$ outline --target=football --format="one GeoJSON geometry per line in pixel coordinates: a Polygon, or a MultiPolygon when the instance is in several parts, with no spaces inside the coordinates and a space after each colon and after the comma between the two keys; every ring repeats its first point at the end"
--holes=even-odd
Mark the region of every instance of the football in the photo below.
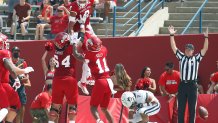
{"type": "Polygon", "coordinates": [[[208,118],[208,112],[206,108],[202,106],[199,106],[199,107],[198,111],[201,118],[205,120],[208,118]]]}

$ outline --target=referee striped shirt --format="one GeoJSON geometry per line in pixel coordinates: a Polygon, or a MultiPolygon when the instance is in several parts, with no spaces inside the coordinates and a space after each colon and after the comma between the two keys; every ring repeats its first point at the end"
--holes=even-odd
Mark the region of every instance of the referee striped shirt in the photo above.
{"type": "Polygon", "coordinates": [[[197,79],[199,64],[203,57],[201,54],[202,53],[198,53],[193,56],[189,57],[185,55],[184,54],[184,53],[177,49],[176,54],[176,56],[179,60],[180,76],[180,77],[182,81],[191,80],[197,80],[197,79]]]}

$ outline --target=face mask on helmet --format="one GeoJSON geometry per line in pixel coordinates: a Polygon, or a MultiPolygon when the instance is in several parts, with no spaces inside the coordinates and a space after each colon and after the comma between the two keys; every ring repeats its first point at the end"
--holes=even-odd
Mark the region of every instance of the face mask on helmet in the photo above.
{"type": "Polygon", "coordinates": [[[84,8],[88,3],[88,0],[77,0],[77,3],[80,8],[84,8]]]}
{"type": "Polygon", "coordinates": [[[124,106],[129,108],[130,107],[134,104],[136,99],[135,98],[134,94],[131,92],[127,92],[129,91],[125,92],[124,92],[121,97],[121,101],[124,106]]]}
{"type": "Polygon", "coordinates": [[[0,49],[9,49],[9,43],[7,43],[8,39],[9,38],[5,35],[1,33],[0,34],[0,49]]]}
{"type": "Polygon", "coordinates": [[[57,50],[63,50],[69,45],[70,41],[69,42],[70,38],[68,34],[64,32],[61,32],[57,34],[54,40],[54,43],[57,50]]]}
{"type": "Polygon", "coordinates": [[[87,41],[87,49],[91,51],[100,51],[102,44],[102,42],[99,38],[95,36],[91,36],[87,41]]]}

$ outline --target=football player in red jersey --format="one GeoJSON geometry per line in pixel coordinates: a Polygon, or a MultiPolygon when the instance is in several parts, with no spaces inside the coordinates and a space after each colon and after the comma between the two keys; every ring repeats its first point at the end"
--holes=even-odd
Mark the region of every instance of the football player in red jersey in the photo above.
{"type": "Polygon", "coordinates": [[[106,59],[107,54],[107,50],[106,47],[102,46],[102,42],[97,36],[91,35],[91,36],[87,38],[86,43],[87,49],[88,50],[84,51],[84,55],[78,53],[75,42],[73,45],[73,53],[75,57],[79,60],[84,61],[86,61],[91,70],[91,73],[95,80],[95,84],[92,91],[90,104],[91,106],[91,112],[97,123],[102,123],[104,122],[100,120],[99,114],[97,110],[98,106],[100,105],[101,108],[107,119],[109,123],[113,123],[114,122],[112,117],[107,108],[112,94],[116,93],[117,92],[113,90],[113,83],[111,79],[110,80],[109,70],[106,59]]]}
{"type": "Polygon", "coordinates": [[[92,11],[92,9],[94,1],[92,0],[88,1],[90,0],[77,0],[71,3],[71,7],[69,19],[70,23],[69,25],[71,30],[71,32],[79,32],[81,27],[82,28],[85,27],[86,32],[89,32],[90,34],[94,34],[94,32],[90,24],[90,18],[92,11]]]}
{"type": "Polygon", "coordinates": [[[16,113],[18,109],[19,109],[21,105],[20,102],[19,97],[16,91],[21,85],[19,80],[17,77],[17,75],[28,73],[34,71],[32,67],[28,67],[24,69],[21,69],[15,66],[12,61],[11,56],[11,54],[9,50],[7,50],[9,47],[9,43],[7,43],[7,36],[3,35],[5,34],[0,33],[0,74],[0,86],[1,84],[0,90],[1,94],[0,109],[0,122],[2,121],[6,114],[7,116],[5,120],[8,123],[14,122],[13,121],[16,116],[16,113]],[[15,90],[10,86],[9,81],[9,75],[10,73],[13,78],[16,78],[13,86],[15,89],[15,90]],[[7,107],[10,107],[9,110],[6,110],[7,107]],[[6,96],[5,94],[6,91],[6,96]],[[3,109],[3,113],[2,111],[3,109]],[[8,115],[7,113],[8,111],[8,115]]]}
{"type": "Polygon", "coordinates": [[[56,64],[56,68],[53,80],[52,87],[52,106],[50,110],[50,114],[49,121],[48,123],[54,123],[54,122],[58,117],[58,115],[60,111],[61,106],[63,103],[63,99],[65,95],[67,102],[69,105],[68,118],[69,116],[69,123],[75,123],[75,119],[76,117],[78,92],[77,81],[75,78],[75,68],[76,60],[73,55],[72,53],[73,49],[72,50],[72,45],[70,45],[70,38],[68,34],[64,32],[59,32],[56,36],[53,42],[55,47],[54,59],[55,59],[56,64]]]}

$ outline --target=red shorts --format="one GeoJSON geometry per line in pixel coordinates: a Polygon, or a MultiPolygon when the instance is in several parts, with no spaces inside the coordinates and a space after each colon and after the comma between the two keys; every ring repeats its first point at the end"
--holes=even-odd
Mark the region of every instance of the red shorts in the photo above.
{"type": "Polygon", "coordinates": [[[1,83],[0,84],[0,109],[4,108],[8,108],[9,107],[9,103],[8,99],[7,94],[1,83]]]}
{"type": "Polygon", "coordinates": [[[78,91],[77,80],[75,78],[67,76],[68,77],[56,77],[53,79],[52,88],[52,103],[58,104],[62,104],[63,103],[63,99],[65,95],[68,104],[73,104],[73,105],[77,104],[78,96],[78,91]]]}
{"type": "Polygon", "coordinates": [[[21,105],[18,93],[7,83],[2,83],[2,85],[5,90],[7,94],[10,107],[12,107],[18,109],[22,106],[21,105]]]}
{"type": "Polygon", "coordinates": [[[111,91],[108,84],[107,79],[97,79],[99,80],[95,80],[95,84],[92,90],[90,105],[93,106],[98,107],[100,104],[100,107],[105,108],[107,108],[109,104],[111,96],[111,91]]]}

